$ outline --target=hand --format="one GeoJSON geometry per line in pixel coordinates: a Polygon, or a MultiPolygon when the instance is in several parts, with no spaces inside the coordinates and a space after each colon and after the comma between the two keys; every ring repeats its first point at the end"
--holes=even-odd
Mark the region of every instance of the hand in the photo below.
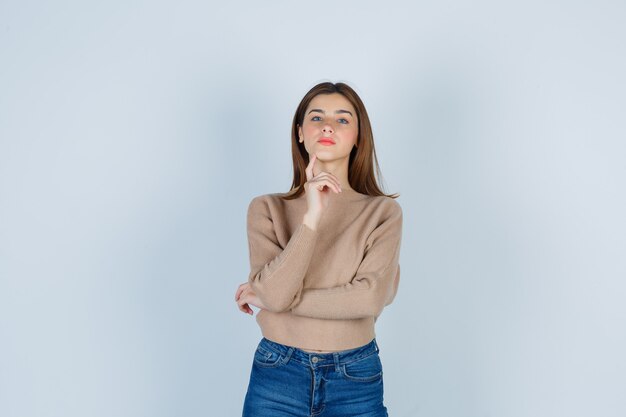
{"type": "Polygon", "coordinates": [[[248,314],[253,315],[253,311],[249,305],[250,304],[254,305],[260,309],[267,309],[256,295],[252,290],[249,283],[245,282],[239,286],[236,292],[235,297],[239,309],[243,312],[248,314]]]}
{"type": "Polygon", "coordinates": [[[304,185],[308,207],[308,212],[312,215],[319,218],[324,210],[328,205],[329,201],[329,194],[330,190],[336,193],[342,192],[341,191],[340,183],[336,176],[330,173],[322,171],[315,176],[313,170],[317,156],[312,154],[307,168],[305,169],[307,181],[304,185]]]}

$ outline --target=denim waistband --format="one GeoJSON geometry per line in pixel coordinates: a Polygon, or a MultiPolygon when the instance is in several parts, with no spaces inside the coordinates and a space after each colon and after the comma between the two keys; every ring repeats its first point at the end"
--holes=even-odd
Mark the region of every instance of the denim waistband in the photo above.
{"type": "Polygon", "coordinates": [[[271,350],[283,357],[283,362],[287,362],[293,360],[312,367],[333,366],[337,366],[357,360],[379,352],[379,348],[375,338],[367,344],[356,348],[334,352],[324,353],[308,352],[296,347],[281,344],[263,337],[259,344],[263,348],[271,350]]]}

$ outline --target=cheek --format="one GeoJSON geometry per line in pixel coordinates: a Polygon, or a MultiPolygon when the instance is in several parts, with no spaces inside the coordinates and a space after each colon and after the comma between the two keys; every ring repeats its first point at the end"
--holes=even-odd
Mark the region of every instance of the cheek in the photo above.
{"type": "Polygon", "coordinates": [[[309,137],[314,134],[317,130],[315,126],[306,124],[303,127],[303,132],[305,137],[309,137]]]}
{"type": "Polygon", "coordinates": [[[358,129],[354,128],[347,130],[344,133],[344,137],[348,140],[353,142],[356,143],[358,135],[358,129]]]}

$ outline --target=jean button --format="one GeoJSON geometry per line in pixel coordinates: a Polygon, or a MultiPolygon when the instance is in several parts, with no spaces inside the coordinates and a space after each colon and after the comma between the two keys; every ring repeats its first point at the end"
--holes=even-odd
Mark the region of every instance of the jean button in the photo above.
{"type": "Polygon", "coordinates": [[[313,363],[317,363],[319,359],[317,358],[319,357],[313,357],[312,360],[313,363]]]}

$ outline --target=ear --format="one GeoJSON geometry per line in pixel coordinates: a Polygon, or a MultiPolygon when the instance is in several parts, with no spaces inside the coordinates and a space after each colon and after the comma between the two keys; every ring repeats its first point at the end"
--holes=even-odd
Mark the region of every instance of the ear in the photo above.
{"type": "Polygon", "coordinates": [[[298,130],[299,142],[303,142],[303,134],[302,129],[300,125],[296,125],[298,126],[298,130]]]}

